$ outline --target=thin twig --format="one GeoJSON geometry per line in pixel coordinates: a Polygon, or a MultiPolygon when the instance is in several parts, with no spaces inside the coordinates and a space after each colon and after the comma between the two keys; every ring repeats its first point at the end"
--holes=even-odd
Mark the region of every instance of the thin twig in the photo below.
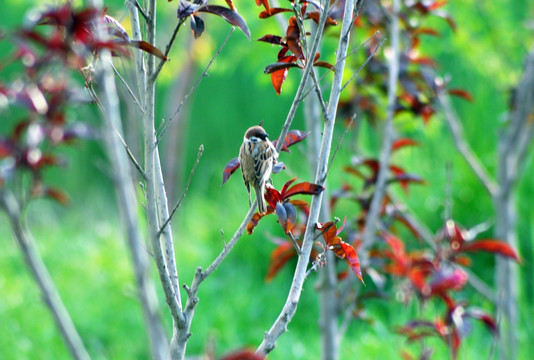
{"type": "MultiPolygon", "coordinates": [[[[279,315],[271,327],[265,334],[262,342],[255,353],[265,356],[274,349],[277,339],[287,330],[287,326],[295,314],[305,279],[310,256],[313,245],[314,232],[322,205],[322,193],[312,196],[311,204],[302,246],[302,253],[298,258],[292,283],[285,303],[279,315]]],[[[328,104],[328,112],[324,126],[321,146],[315,178],[315,182],[322,186],[326,179],[326,172],[331,149],[332,139],[343,74],[345,65],[344,60],[337,63],[328,104]]],[[[349,35],[346,30],[350,24],[352,14],[354,7],[354,2],[346,1],[341,33],[347,36],[340,36],[336,57],[338,60],[346,56],[349,40],[349,35]]],[[[279,138],[284,139],[291,123],[296,107],[300,101],[302,93],[311,69],[312,64],[308,61],[302,80],[279,138]]],[[[311,53],[315,53],[321,38],[327,16],[327,10],[321,12],[318,28],[311,53]]],[[[324,8],[327,9],[328,0],[324,0],[324,8]]],[[[278,149],[283,145],[281,140],[277,145],[278,149]]]]}
{"type": "Polygon", "coordinates": [[[190,173],[189,177],[187,181],[183,192],[181,196],[176,205],[175,205],[166,221],[164,222],[159,231],[157,235],[158,236],[162,235],[161,234],[172,219],[175,213],[180,206],[186,194],[193,176],[196,168],[199,162],[204,150],[204,146],[202,144],[199,148],[197,158],[190,173]]]}
{"type": "Polygon", "coordinates": [[[482,163],[479,158],[472,149],[467,142],[460,122],[453,109],[448,96],[441,91],[438,91],[437,96],[439,102],[443,110],[445,119],[457,148],[473,171],[477,176],[484,186],[485,190],[494,198],[499,192],[499,186],[492,177],[482,163]]]}
{"type": "Polygon", "coordinates": [[[142,113],[144,113],[144,109],[128,84],[115,67],[111,61],[110,65],[112,69],[115,74],[120,80],[127,90],[129,94],[138,106],[142,113]]]}
{"type": "Polygon", "coordinates": [[[337,145],[331,157],[327,170],[327,174],[328,174],[335,158],[339,150],[344,138],[352,126],[357,116],[357,114],[353,114],[349,123],[346,127],[342,135],[339,140],[337,145]]]}
{"type": "MultiPolygon", "coordinates": [[[[356,47],[350,51],[345,55],[343,59],[338,60],[333,66],[334,69],[337,66],[340,61],[344,61],[350,56],[356,52],[365,45],[373,39],[380,33],[377,30],[374,34],[356,47]]],[[[299,101],[301,101],[308,96],[313,89],[313,87],[317,85],[314,84],[311,88],[304,92],[299,101]]],[[[357,70],[358,74],[361,70],[374,55],[377,52],[375,51],[367,58],[365,63],[357,70]]],[[[333,72],[333,70],[329,70],[331,71],[327,71],[319,78],[318,83],[320,84],[325,77],[331,72],[333,72]]]]}
{"type": "Polygon", "coordinates": [[[137,9],[144,19],[146,21],[150,20],[148,16],[142,7],[137,0],[129,0],[137,9]]]}
{"type": "Polygon", "coordinates": [[[353,14],[353,16],[350,27],[347,29],[347,33],[350,33],[352,30],[355,23],[356,19],[359,15],[360,10],[365,0],[357,0],[357,6],[354,11],[353,14]]]}
{"type": "Polygon", "coordinates": [[[301,250],[300,246],[299,246],[297,241],[291,232],[288,232],[288,235],[292,241],[294,245],[298,255],[300,255],[301,251],[301,250]]]}
{"type": "Polygon", "coordinates": [[[185,96],[180,103],[178,107],[170,118],[166,122],[162,122],[158,129],[157,133],[158,133],[156,141],[156,145],[157,145],[170,124],[176,117],[181,110],[186,100],[189,98],[199,85],[202,79],[207,76],[208,71],[214,61],[222,51],[235,29],[236,28],[232,27],[229,32],[227,36],[217,51],[211,59],[201,75],[197,80],[189,92],[185,96]]]}
{"type": "Polygon", "coordinates": [[[358,76],[361,71],[374,56],[378,51],[384,43],[386,40],[386,38],[383,38],[368,57],[366,59],[364,62],[351,77],[343,86],[341,90],[342,92],[354,78],[358,76]]]}
{"type": "MultiPolygon", "coordinates": [[[[167,45],[164,54],[167,58],[169,54],[178,32],[180,28],[188,17],[184,17],[184,18],[178,20],[178,21],[174,29],[170,39],[167,45]]],[[[157,67],[152,75],[153,80],[155,80],[158,76],[160,72],[167,60],[166,60],[161,59],[157,67]]]]}
{"type": "MultiPolygon", "coordinates": [[[[130,160],[135,167],[143,178],[146,179],[146,175],[145,172],[131,151],[129,147],[120,133],[115,127],[112,128],[120,140],[124,147],[130,160]]],[[[102,113],[104,114],[105,110],[100,100],[93,87],[89,85],[88,90],[92,97],[102,113]]]]}
{"type": "Polygon", "coordinates": [[[393,0],[393,10],[391,20],[391,42],[392,54],[389,66],[388,101],[387,113],[382,146],[379,159],[380,164],[373,196],[371,202],[370,207],[365,219],[365,230],[362,238],[363,242],[362,247],[367,248],[372,244],[383,198],[386,192],[387,179],[394,135],[393,119],[394,115],[396,99],[396,92],[399,73],[400,41],[399,18],[400,0],[393,0]]]}
{"type": "MultiPolygon", "coordinates": [[[[299,86],[296,93],[281,131],[279,139],[285,139],[294,118],[300,102],[304,100],[303,92],[308,80],[311,71],[313,67],[313,62],[310,61],[306,63],[299,86]]],[[[311,46],[310,53],[315,54],[321,41],[323,32],[327,17],[326,11],[323,11],[320,17],[316,33],[311,46]]],[[[278,141],[276,148],[277,152],[279,153],[283,145],[284,141],[278,141]]]]}
{"type": "Polygon", "coordinates": [[[79,360],[89,360],[90,357],[80,336],[64,304],[52,278],[47,268],[38,252],[38,248],[35,241],[22,218],[20,205],[13,194],[5,189],[0,188],[0,207],[6,214],[13,233],[14,239],[21,251],[25,262],[29,269],[42,294],[43,300],[48,307],[73,358],[79,360]]]}
{"type": "Polygon", "coordinates": [[[146,180],[146,175],[143,169],[131,151],[129,147],[122,136],[116,128],[113,128],[115,132],[122,144],[125,149],[129,159],[133,164],[144,180],[146,180]]]}

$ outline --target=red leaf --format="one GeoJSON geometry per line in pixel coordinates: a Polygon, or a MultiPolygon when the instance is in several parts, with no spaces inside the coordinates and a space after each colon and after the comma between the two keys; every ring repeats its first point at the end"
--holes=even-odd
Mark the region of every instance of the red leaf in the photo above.
{"type": "Polygon", "coordinates": [[[319,185],[307,182],[303,182],[295,185],[290,188],[283,194],[282,193],[282,198],[283,200],[287,199],[292,196],[297,194],[316,195],[320,193],[324,190],[324,187],[323,187],[319,185]]]}
{"type": "Polygon", "coordinates": [[[494,335],[498,335],[498,329],[497,325],[495,321],[492,317],[481,310],[475,308],[471,308],[467,311],[467,315],[475,319],[477,319],[481,321],[485,324],[488,329],[492,331],[494,335]]]}
{"type": "Polygon", "coordinates": [[[318,62],[314,62],[314,66],[319,67],[320,67],[326,68],[331,70],[335,67],[333,65],[327,62],[323,61],[316,61],[318,62]]]}
{"type": "Polygon", "coordinates": [[[297,199],[296,199],[289,200],[289,204],[290,203],[302,210],[308,217],[309,213],[309,205],[306,201],[297,199]]]}
{"type": "Polygon", "coordinates": [[[468,252],[482,251],[499,254],[500,255],[511,258],[517,262],[519,262],[519,259],[516,253],[512,247],[503,241],[486,239],[488,240],[479,240],[471,242],[465,242],[462,247],[462,251],[470,251],[468,252]]]}
{"type": "Polygon", "coordinates": [[[292,258],[297,255],[295,248],[292,243],[288,242],[283,243],[274,250],[271,255],[269,268],[266,277],[267,282],[271,281],[274,277],[285,264],[292,258]]]}
{"type": "Polygon", "coordinates": [[[258,6],[263,5],[266,10],[268,11],[270,8],[270,6],[268,0],[256,0],[257,7],[258,6]]]}
{"type": "Polygon", "coordinates": [[[226,165],[223,171],[223,178],[222,185],[226,184],[225,183],[232,174],[239,168],[240,164],[238,157],[231,159],[226,165]]]}
{"type": "MultiPolygon", "coordinates": [[[[298,130],[290,130],[286,135],[282,146],[281,149],[283,151],[289,152],[288,146],[289,147],[305,139],[310,133],[309,131],[307,132],[302,131],[298,130]]],[[[273,141],[273,145],[276,147],[279,139],[277,139],[273,141]]]]}
{"type": "Polygon", "coordinates": [[[264,198],[270,206],[274,209],[276,208],[277,204],[277,203],[282,201],[282,197],[280,193],[274,187],[270,186],[266,186],[265,191],[264,198]]]}
{"type": "Polygon", "coordinates": [[[205,12],[214,14],[219,16],[226,20],[228,23],[241,29],[244,34],[250,39],[251,38],[250,31],[244,19],[235,11],[231,9],[224,7],[216,5],[204,5],[198,9],[198,12],[205,12]]]}
{"type": "Polygon", "coordinates": [[[70,201],[70,200],[67,194],[60,190],[55,188],[48,188],[44,190],[44,195],[53,199],[62,205],[67,205],[70,201]]]}
{"type": "MultiPolygon", "coordinates": [[[[149,43],[145,41],[130,41],[128,44],[132,46],[140,49],[161,59],[165,61],[166,61],[170,60],[165,56],[163,52],[149,43]]],[[[199,19],[198,16],[197,19],[199,19]]]]}
{"type": "Polygon", "coordinates": [[[281,196],[280,200],[283,199],[285,193],[289,187],[293,182],[297,180],[296,176],[295,178],[291,179],[284,184],[280,192],[280,196],[281,196]]]}
{"type": "MultiPolygon", "coordinates": [[[[301,66],[294,62],[288,62],[282,61],[280,62],[274,63],[266,66],[264,70],[265,75],[266,74],[272,74],[272,73],[277,71],[296,67],[301,68],[303,68],[301,66]]],[[[289,56],[293,58],[295,57],[293,56],[289,56]]]]}
{"type": "Polygon", "coordinates": [[[412,63],[416,64],[425,65],[429,66],[433,68],[437,68],[437,64],[436,64],[435,60],[429,57],[410,57],[409,60],[412,63]]]}
{"type": "Polygon", "coordinates": [[[473,102],[474,100],[470,93],[465,90],[461,89],[453,88],[455,89],[448,89],[447,92],[451,95],[457,96],[462,98],[468,101],[473,102]]]}
{"type": "Polygon", "coordinates": [[[276,35],[272,35],[268,34],[256,40],[259,41],[265,42],[269,43],[282,46],[285,46],[285,42],[282,41],[282,37],[276,35]]]}
{"type": "Polygon", "coordinates": [[[320,230],[323,237],[325,241],[326,246],[328,247],[336,245],[338,245],[341,240],[336,234],[337,230],[335,224],[331,221],[317,226],[318,230],[320,230]]]}
{"type": "Polygon", "coordinates": [[[285,12],[292,12],[292,10],[291,9],[283,8],[270,8],[269,10],[265,10],[261,12],[260,11],[259,18],[263,19],[268,18],[277,14],[285,12]]]}
{"type": "MultiPolygon", "coordinates": [[[[305,18],[308,19],[312,19],[317,25],[319,22],[320,15],[319,11],[312,11],[307,13],[305,18]]],[[[328,16],[325,23],[325,26],[330,25],[338,25],[337,21],[328,16]]]]}
{"type": "MultiPolygon", "coordinates": [[[[287,76],[288,70],[287,66],[286,68],[282,68],[278,70],[271,72],[270,77],[271,75],[271,81],[275,90],[278,95],[280,95],[282,85],[285,80],[287,76]]],[[[292,63],[297,60],[295,56],[287,56],[279,60],[279,62],[275,64],[272,65],[275,65],[281,63],[292,63]]],[[[267,71],[267,67],[266,70],[264,71],[267,71]]]]}
{"type": "Polygon", "coordinates": [[[252,233],[254,229],[262,218],[268,214],[272,214],[274,210],[273,209],[272,207],[268,206],[266,212],[262,214],[260,214],[257,212],[255,213],[250,221],[247,225],[247,231],[249,235],[252,234],[252,233]]]}
{"type": "Polygon", "coordinates": [[[300,41],[300,32],[297,21],[295,16],[292,16],[289,20],[289,25],[286,31],[286,39],[287,45],[293,54],[299,59],[305,59],[304,53],[303,53],[300,41]]]}
{"type": "Polygon", "coordinates": [[[236,10],[232,0],[225,0],[225,1],[229,7],[230,9],[235,11],[236,10]]]}
{"type": "Polygon", "coordinates": [[[416,146],[420,144],[414,140],[407,138],[401,138],[393,142],[392,146],[392,150],[395,151],[407,146],[416,146]]]}
{"type": "Polygon", "coordinates": [[[226,355],[220,360],[263,360],[266,358],[250,350],[239,350],[232,353],[226,355]]]}
{"type": "Polygon", "coordinates": [[[436,16],[440,17],[446,21],[449,25],[452,30],[455,31],[456,29],[456,24],[449,14],[447,12],[440,10],[439,11],[435,11],[432,13],[436,16]]]}
{"type": "Polygon", "coordinates": [[[340,246],[341,245],[346,255],[345,259],[346,261],[350,266],[352,270],[364,285],[365,284],[363,280],[361,271],[359,258],[356,252],[353,247],[348,244],[344,242],[341,242],[340,246]]]}
{"type": "Polygon", "coordinates": [[[437,31],[431,28],[424,27],[420,27],[415,29],[412,34],[415,36],[422,34],[424,34],[438,37],[441,35],[437,31]]]}

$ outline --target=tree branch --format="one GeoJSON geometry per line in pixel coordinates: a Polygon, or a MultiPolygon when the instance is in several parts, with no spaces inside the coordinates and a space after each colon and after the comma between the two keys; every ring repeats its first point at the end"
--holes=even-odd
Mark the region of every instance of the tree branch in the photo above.
{"type": "Polygon", "coordinates": [[[186,194],[193,176],[193,175],[202,155],[204,150],[204,146],[202,145],[201,145],[198,152],[197,158],[193,167],[191,171],[183,192],[180,198],[167,219],[161,227],[158,233],[158,236],[160,236],[162,232],[163,232],[165,228],[172,219],[175,213],[180,206],[186,194]]]}
{"type": "MultiPolygon", "coordinates": [[[[189,17],[185,17],[183,18],[178,20],[172,35],[167,45],[164,54],[167,58],[169,54],[178,32],[181,27],[185,21],[189,17]]],[[[151,75],[154,81],[155,81],[164,65],[167,61],[162,59],[155,70],[151,75]]]]}
{"type": "MultiPolygon", "coordinates": [[[[258,354],[265,355],[274,349],[277,339],[287,330],[287,326],[296,311],[302,289],[303,283],[306,277],[308,263],[313,243],[314,232],[322,204],[322,193],[313,196],[302,246],[302,252],[298,259],[292,283],[288,296],[280,314],[270,329],[266,332],[263,340],[257,350],[258,354]]],[[[330,98],[328,104],[328,116],[325,120],[323,135],[315,179],[316,184],[322,185],[325,181],[332,140],[333,132],[341,88],[343,74],[345,65],[345,61],[340,61],[336,65],[330,98]]],[[[346,36],[340,36],[336,59],[343,59],[346,55],[350,36],[347,30],[350,24],[355,2],[346,1],[341,33],[346,36]]],[[[312,65],[308,62],[303,77],[279,139],[284,139],[292,119],[292,113],[301,96],[305,83],[306,69],[312,65]]],[[[316,52],[322,31],[317,31],[315,40],[312,47],[312,53],[316,52]]],[[[323,29],[327,14],[325,9],[321,14],[318,29],[323,29]]],[[[279,151],[283,141],[279,141],[277,145],[279,151]]],[[[325,1],[323,7],[327,8],[329,2],[325,1]]]]}
{"type": "Polygon", "coordinates": [[[180,103],[178,107],[172,115],[166,122],[162,122],[159,127],[157,133],[158,133],[157,137],[156,144],[157,145],[170,124],[176,117],[181,110],[186,100],[189,98],[199,85],[202,79],[208,75],[207,73],[209,69],[214,61],[222,51],[235,29],[236,28],[232,27],[227,36],[217,51],[211,59],[201,75],[197,80],[189,92],[185,96],[180,103]]]}
{"type": "Polygon", "coordinates": [[[21,251],[24,259],[41,291],[45,303],[50,310],[63,338],[67,345],[72,357],[78,360],[90,360],[90,357],[76,328],[45,265],[39,254],[34,240],[22,220],[20,207],[14,195],[5,189],[0,188],[0,205],[7,215],[15,240],[21,251]]]}
{"type": "Polygon", "coordinates": [[[244,219],[229,242],[224,244],[223,250],[221,252],[213,262],[203,272],[201,267],[197,268],[190,287],[184,285],[184,289],[186,290],[188,296],[184,310],[184,315],[181,322],[174,324],[180,336],[171,344],[175,347],[171,350],[178,354],[184,354],[187,343],[190,336],[190,329],[196,306],[199,300],[197,296],[199,287],[202,282],[216,270],[240,239],[257,208],[257,200],[255,200],[244,219]]]}
{"type": "Polygon", "coordinates": [[[387,115],[380,158],[380,164],[374,191],[370,207],[365,220],[365,230],[362,238],[363,242],[362,247],[369,247],[373,241],[376,229],[376,221],[378,220],[381,204],[386,192],[387,178],[389,171],[389,165],[394,134],[393,122],[396,100],[396,92],[399,73],[400,40],[399,37],[399,20],[398,15],[400,7],[400,0],[393,0],[393,8],[390,25],[391,39],[392,41],[391,45],[392,51],[389,68],[388,101],[387,115]]]}
{"type": "Polygon", "coordinates": [[[438,90],[437,94],[438,100],[443,110],[445,119],[450,132],[457,148],[484,186],[485,190],[493,197],[499,192],[499,186],[488,172],[478,157],[467,143],[465,135],[458,119],[451,104],[448,96],[443,92],[438,90]]]}

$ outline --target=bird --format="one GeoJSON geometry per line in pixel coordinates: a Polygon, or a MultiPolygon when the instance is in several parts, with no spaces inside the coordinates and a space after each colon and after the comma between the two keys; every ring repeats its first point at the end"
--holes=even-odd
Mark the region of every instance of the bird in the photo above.
{"type": "Polygon", "coordinates": [[[252,205],[250,186],[255,190],[259,213],[262,214],[266,212],[266,207],[264,197],[265,185],[270,179],[272,172],[273,166],[277,159],[278,154],[272,142],[268,139],[268,135],[263,127],[258,125],[248,128],[244,135],[243,142],[240,148],[239,156],[239,160],[244,182],[249,195],[249,205],[252,205]]]}

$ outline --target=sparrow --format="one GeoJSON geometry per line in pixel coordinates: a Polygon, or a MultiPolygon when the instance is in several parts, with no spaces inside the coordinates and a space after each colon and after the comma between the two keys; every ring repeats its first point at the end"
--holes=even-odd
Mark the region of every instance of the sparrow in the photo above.
{"type": "Polygon", "coordinates": [[[274,164],[278,156],[276,149],[268,138],[266,131],[260,126],[255,126],[248,128],[244,135],[243,143],[240,148],[239,159],[245,185],[249,195],[249,205],[252,205],[250,186],[255,190],[259,213],[262,214],[266,212],[266,207],[264,199],[265,184],[270,178],[274,164]]]}

